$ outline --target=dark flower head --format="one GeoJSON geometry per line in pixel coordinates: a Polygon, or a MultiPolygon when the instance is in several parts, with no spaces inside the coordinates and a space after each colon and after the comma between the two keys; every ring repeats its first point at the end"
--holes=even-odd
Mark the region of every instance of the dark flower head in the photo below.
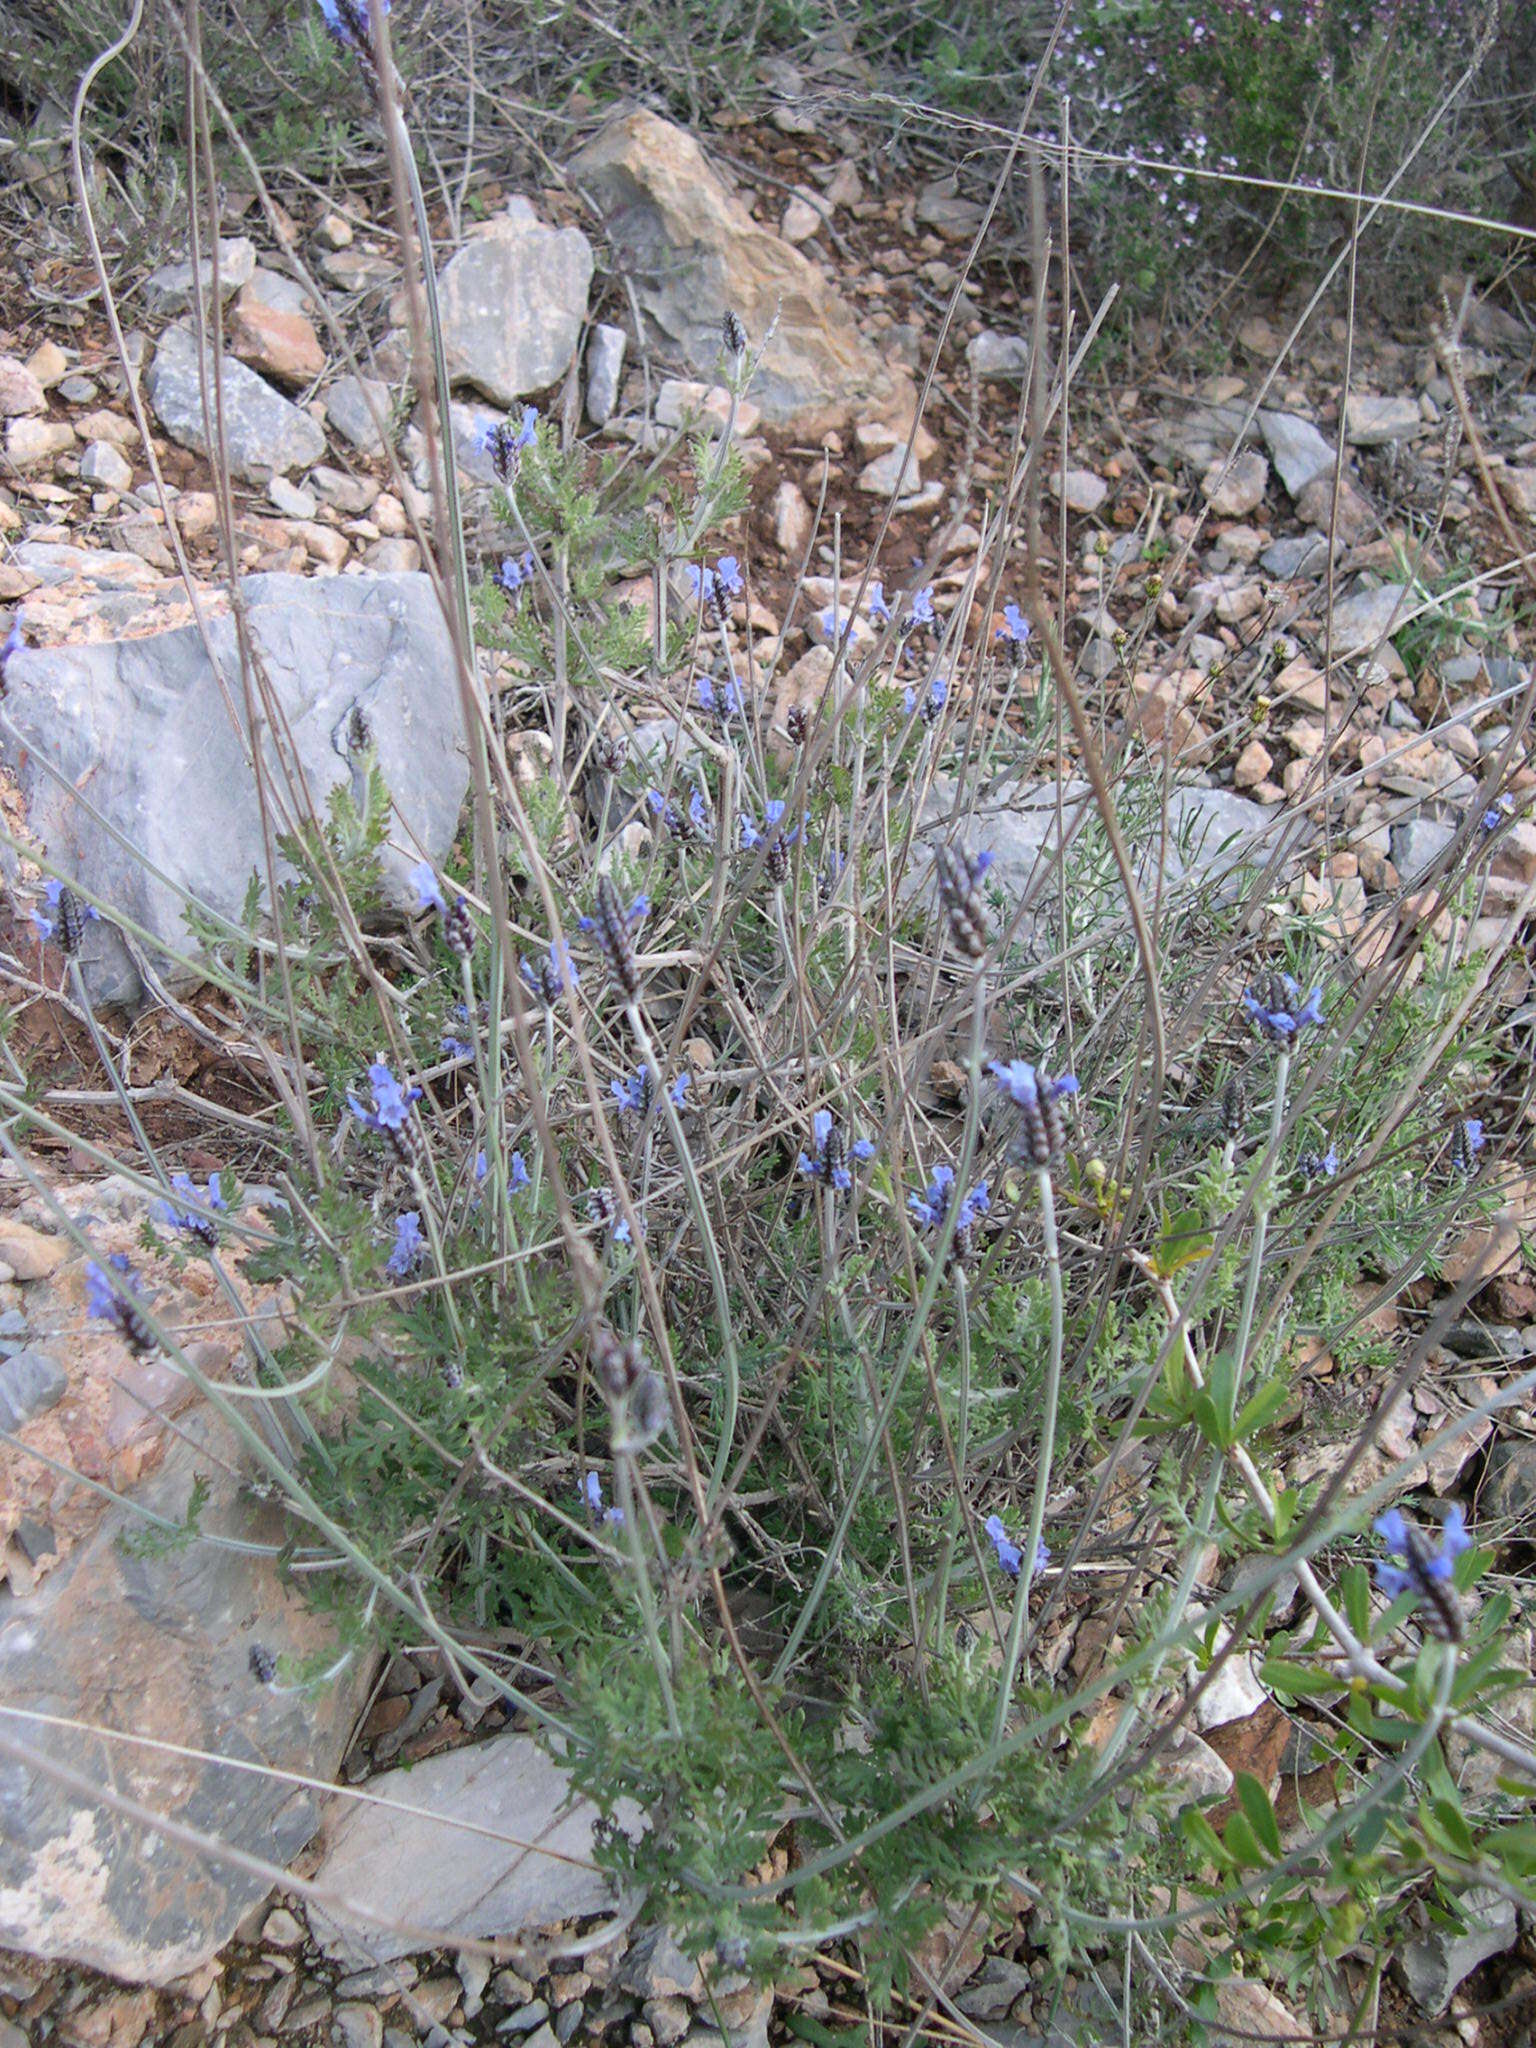
{"type": "Polygon", "coordinates": [[[1302,1174],[1309,1179],[1325,1178],[1330,1179],[1336,1177],[1340,1163],[1336,1145],[1331,1143],[1326,1153],[1307,1153],[1302,1155],[1298,1163],[1302,1174]]]}
{"type": "Polygon", "coordinates": [[[69,958],[80,952],[86,923],[99,920],[99,913],[94,906],[86,903],[71,889],[56,878],[50,878],[45,886],[45,899],[49,915],[34,909],[29,914],[41,940],[57,939],[60,950],[69,958]]]}
{"type": "Polygon", "coordinates": [[[909,718],[915,710],[924,726],[931,727],[938,723],[948,699],[948,684],[946,678],[935,676],[920,695],[916,688],[910,686],[904,689],[904,712],[909,718]]]}
{"type": "Polygon", "coordinates": [[[950,933],[957,950],[973,961],[984,958],[987,945],[986,915],[979,890],[980,883],[995,858],[989,851],[973,855],[947,845],[941,845],[934,851],[940,901],[948,921],[950,933]]]}
{"type": "MultiPolygon", "coordinates": [[[[163,1198],[152,1204],[152,1213],[162,1224],[183,1234],[196,1237],[209,1247],[217,1243],[217,1228],[211,1219],[163,1198]]],[[[221,1176],[217,1173],[211,1174],[205,1191],[200,1195],[188,1173],[175,1173],[170,1178],[170,1187],[188,1202],[200,1202],[206,1208],[225,1213],[228,1205],[221,1188],[221,1176]]]]}
{"type": "Polygon", "coordinates": [[[1001,1092],[1021,1111],[1019,1141],[1024,1159],[1042,1171],[1060,1158],[1065,1148],[1065,1131],[1060,1109],[1061,1100],[1078,1093],[1078,1080],[1070,1074],[1050,1079],[1026,1061],[1018,1060],[1007,1063],[993,1062],[988,1068],[1001,1092]]]}
{"type": "Polygon", "coordinates": [[[803,704],[795,703],[790,706],[785,716],[785,731],[792,744],[798,747],[803,746],[809,734],[809,716],[803,704]]]}
{"type": "Polygon", "coordinates": [[[633,1241],[629,1221],[620,1211],[611,1186],[603,1184],[589,1190],[587,1195],[588,1211],[592,1221],[607,1227],[614,1241],[628,1245],[633,1241]]]}
{"type": "Polygon", "coordinates": [[[605,773],[612,775],[621,772],[629,759],[629,740],[623,732],[605,733],[598,738],[594,750],[594,758],[599,768],[605,773]]]}
{"type": "Polygon", "coordinates": [[[519,960],[519,974],[531,993],[547,1007],[553,1008],[562,995],[579,985],[579,975],[567,947],[560,941],[549,949],[544,960],[536,965],[526,960],[519,960]]]}
{"type": "Polygon", "coordinates": [[[639,978],[633,943],[633,931],[649,912],[650,904],[647,895],[638,894],[627,910],[622,907],[611,878],[603,875],[598,882],[593,914],[579,920],[580,928],[592,933],[607,965],[611,977],[627,1000],[637,1001],[639,993],[639,978]]]}
{"type": "Polygon", "coordinates": [[[847,1192],[852,1186],[852,1177],[846,1161],[849,1156],[861,1162],[872,1157],[875,1149],[870,1141],[861,1139],[848,1146],[830,1110],[821,1109],[814,1112],[812,1120],[812,1151],[799,1153],[798,1171],[804,1177],[821,1181],[837,1192],[847,1192]]]}
{"type": "Polygon", "coordinates": [[[1277,973],[1268,975],[1257,990],[1244,993],[1243,1005],[1263,1036],[1278,1044],[1290,1046],[1304,1029],[1323,1025],[1324,1019],[1321,1006],[1321,986],[1315,986],[1302,1002],[1300,984],[1288,974],[1277,973]]]}
{"type": "Polygon", "coordinates": [[[1379,1560],[1376,1565],[1377,1583],[1390,1600],[1412,1593],[1425,1626],[1444,1641],[1459,1642],[1465,1633],[1464,1617],[1451,1585],[1456,1558],[1472,1547],[1460,1506],[1452,1506],[1446,1514],[1439,1546],[1433,1549],[1419,1529],[1397,1509],[1390,1510],[1373,1523],[1374,1531],[1389,1553],[1405,1560],[1401,1565],[1379,1560]]]}
{"type": "Polygon", "coordinates": [[[733,309],[727,309],[722,318],[722,336],[726,350],[730,355],[739,358],[745,355],[748,345],[748,338],[742,322],[733,309]]]}
{"type": "MultiPolygon", "coordinates": [[[[519,423],[515,427],[509,418],[483,427],[478,437],[479,450],[489,457],[498,479],[504,486],[509,484],[517,473],[522,451],[535,444],[539,414],[536,407],[526,405],[519,423]]],[[[531,568],[531,555],[524,558],[531,568]]]]}
{"type": "Polygon", "coordinates": [[[1246,1090],[1240,1077],[1233,1075],[1227,1080],[1222,1089],[1219,1101],[1219,1114],[1224,1135],[1235,1142],[1242,1137],[1246,1123],[1248,1110],[1246,1090]]]}
{"type": "Polygon", "coordinates": [[[275,1681],[277,1674],[277,1662],[271,1651],[259,1642],[251,1646],[248,1655],[248,1668],[253,1678],[262,1686],[271,1686],[275,1681]]]}
{"type": "Polygon", "coordinates": [[[133,1270],[125,1254],[115,1253],[106,1260],[115,1279],[99,1264],[91,1262],[86,1269],[88,1315],[113,1327],[132,1350],[143,1356],[156,1348],[156,1340],[138,1305],[132,1286],[133,1270]]]}
{"type": "Polygon", "coordinates": [[[595,1379],[609,1405],[614,1450],[634,1453],[652,1442],[669,1426],[670,1412],[665,1389],[657,1375],[646,1362],[637,1339],[621,1340],[607,1325],[600,1326],[593,1341],[592,1358],[595,1379]]]}

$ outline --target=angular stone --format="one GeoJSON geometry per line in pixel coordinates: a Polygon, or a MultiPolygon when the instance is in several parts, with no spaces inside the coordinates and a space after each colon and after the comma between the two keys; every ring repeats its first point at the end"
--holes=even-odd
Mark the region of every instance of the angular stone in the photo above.
{"type": "Polygon", "coordinates": [[[307,382],[324,372],[326,357],[313,323],[303,309],[303,293],[295,283],[274,273],[258,271],[237,297],[230,313],[228,327],[233,353],[265,373],[290,382],[307,382]]]}
{"type": "Polygon", "coordinates": [[[922,487],[922,477],[915,453],[908,455],[905,446],[901,445],[874,459],[861,470],[856,481],[859,490],[878,497],[888,498],[894,494],[901,498],[913,497],[922,487]]]}
{"type": "Polygon", "coordinates": [[[812,508],[797,485],[786,478],[777,488],[771,506],[775,542],[780,552],[787,557],[798,558],[803,555],[811,534],[812,508]]]}
{"type": "Polygon", "coordinates": [[[1389,584],[1357,592],[1336,605],[1332,617],[1332,651],[1335,656],[1375,651],[1391,633],[1399,630],[1413,609],[1413,594],[1405,585],[1389,584]]]}
{"type": "MultiPolygon", "coordinates": [[[[223,364],[224,424],[231,470],[238,477],[257,483],[322,459],[327,445],[320,424],[284,398],[244,363],[226,357],[223,364]]],[[[162,337],[145,382],[154,411],[171,438],[201,454],[209,454],[210,444],[204,413],[197,344],[189,328],[174,325],[162,337]]]]}
{"type": "Polygon", "coordinates": [[[1306,524],[1325,532],[1332,528],[1340,541],[1353,546],[1364,540],[1375,524],[1375,514],[1370,502],[1347,475],[1340,478],[1336,504],[1333,475],[1330,471],[1316,477],[1296,494],[1295,507],[1298,518],[1306,524]]]}
{"type": "Polygon", "coordinates": [[[43,385],[31,370],[17,358],[9,355],[0,355],[0,417],[6,418],[43,412],[47,402],[43,385]]]}
{"type": "Polygon", "coordinates": [[[586,412],[593,425],[605,425],[618,408],[621,376],[627,344],[626,330],[610,324],[597,323],[586,346],[586,412]]]}
{"type": "Polygon", "coordinates": [[[88,445],[81,460],[80,473],[83,480],[121,493],[130,489],[133,479],[132,466],[117,447],[106,441],[94,441],[88,445]]]}
{"type": "Polygon", "coordinates": [[[1276,468],[1289,494],[1294,498],[1309,483],[1321,475],[1331,474],[1335,460],[1335,449],[1311,423],[1293,414],[1259,411],[1258,421],[1276,468]]]}
{"type": "Polygon", "coordinates": [[[593,253],[587,238],[575,228],[555,229],[541,223],[525,199],[513,199],[505,214],[476,235],[446,266],[439,281],[444,343],[451,378],[474,385],[495,403],[506,407],[523,395],[544,391],[566,372],[575,355],[593,270],[593,253]]]}
{"type": "MultiPolygon", "coordinates": [[[[143,282],[145,309],[155,318],[164,319],[189,309],[194,297],[194,271],[190,260],[157,269],[143,282]]],[[[227,300],[251,280],[256,264],[254,244],[247,238],[220,239],[218,251],[218,279],[221,300],[227,300]]],[[[211,255],[204,257],[200,266],[202,293],[211,294],[214,281],[214,267],[211,255]]]]}
{"type": "Polygon", "coordinates": [[[1352,392],[1345,401],[1346,438],[1352,446],[1373,447],[1415,438],[1425,430],[1425,423],[1415,400],[1409,396],[1381,396],[1352,392]]]}
{"type": "Polygon", "coordinates": [[[375,419],[388,423],[391,408],[389,386],[381,380],[360,377],[347,373],[336,380],[326,397],[327,423],[361,454],[372,455],[382,452],[385,442],[375,419]]]}
{"type": "Polygon", "coordinates": [[[1444,2011],[1456,1989],[1482,1961],[1511,1949],[1519,1938],[1519,1922],[1513,1901],[1490,1889],[1471,1886],[1460,1893],[1457,1906],[1468,1927],[1463,1934],[1438,1926],[1425,1936],[1405,1944],[1397,1959],[1411,1996],[1422,2011],[1433,2018],[1444,2011]]]}
{"type": "Polygon", "coordinates": [[[53,460],[73,447],[77,439],[70,423],[22,415],[12,418],[6,431],[6,455],[10,463],[20,470],[38,467],[53,460]]]}
{"type": "Polygon", "coordinates": [[[1456,836],[1455,825],[1420,815],[1416,815],[1393,826],[1391,832],[1391,858],[1403,883],[1410,884],[1424,874],[1437,862],[1456,836]]]}
{"type": "Polygon", "coordinates": [[[38,1231],[13,1216],[0,1220],[0,1261],[9,1267],[16,1279],[27,1283],[43,1279],[55,1272],[70,1254],[70,1243],[65,1237],[38,1231]]]}
{"type": "MultiPolygon", "coordinates": [[[[573,1798],[567,1772],[528,1736],[506,1733],[366,1781],[370,1794],[425,1810],[423,1815],[338,1800],[327,1817],[324,1850],[314,1881],[322,1890],[369,1908],[383,1920],[473,1937],[503,1939],[611,1907],[614,1898],[607,1879],[592,1863],[593,1807],[573,1798]],[[506,1834],[506,1843],[452,1825],[457,1818],[506,1834]]],[[[355,1966],[390,1961],[422,1945],[384,1925],[336,1920],[310,1907],[311,1926],[327,1955],[355,1966]]]]}
{"type": "Polygon", "coordinates": [[[1269,481],[1269,467],[1264,457],[1255,450],[1243,450],[1229,465],[1220,460],[1208,470],[1201,482],[1201,490],[1217,517],[1230,519],[1244,518],[1258,507],[1262,501],[1269,481]]]}
{"type": "Polygon", "coordinates": [[[1068,509],[1076,513],[1090,515],[1098,511],[1108,494],[1108,485],[1090,471],[1070,468],[1064,475],[1053,469],[1046,480],[1053,496],[1064,497],[1068,509]]]}
{"type": "Polygon", "coordinates": [[[15,1432],[37,1416],[55,1406],[63,1397],[68,1385],[67,1375],[52,1354],[29,1346],[0,1361],[0,1428],[15,1432]]]}
{"type": "Polygon", "coordinates": [[[970,339],[966,348],[967,361],[978,377],[985,379],[1020,379],[1027,373],[1030,359],[1030,345],[1027,337],[985,328],[970,339]]]}
{"type": "Polygon", "coordinates": [[[838,424],[863,400],[886,403],[894,393],[893,377],[877,351],[866,341],[852,310],[813,263],[780,236],[759,226],[710,165],[699,142],[682,128],[637,108],[618,115],[570,162],[570,176],[602,209],[615,251],[633,279],[639,303],[660,336],[699,374],[714,374],[722,354],[721,321],[727,309],[737,312],[755,349],[768,340],[750,390],[766,421],[807,431],[838,424]]]}
{"type": "MultiPolygon", "coordinates": [[[[8,663],[9,708],[15,731],[4,738],[4,756],[16,773],[28,828],[84,886],[179,954],[190,948],[178,883],[215,915],[237,919],[253,872],[264,874],[261,823],[250,768],[198,630],[192,625],[137,639],[25,650],[8,663]],[[156,874],[126,855],[117,834],[143,849],[156,874]],[[72,800],[75,786],[89,787],[95,816],[72,800]],[[55,763],[63,784],[41,766],[39,754],[55,763]]],[[[245,577],[243,595],[251,634],[316,806],[356,772],[338,737],[355,705],[364,713],[377,745],[381,770],[401,819],[383,853],[386,898],[400,910],[415,905],[408,870],[423,856],[440,862],[452,842],[468,780],[449,634],[426,576],[361,574],[322,582],[293,574],[245,577]]],[[[120,939],[106,919],[87,928],[104,948],[91,972],[105,989],[132,975],[120,939]]],[[[237,708],[241,703],[234,623],[226,613],[208,622],[213,650],[237,708]]],[[[274,789],[287,785],[269,744],[268,775],[274,789]]],[[[196,971],[164,965],[183,984],[196,971]]]]}
{"type": "MultiPolygon", "coordinates": [[[[33,1707],[239,1759],[326,1778],[340,1762],[369,1662],[359,1657],[338,1680],[314,1690],[271,1691],[250,1673],[249,1654],[255,1643],[300,1665],[334,1650],[331,1629],[299,1595],[283,1587],[273,1558],[200,1542],[154,1554],[121,1542],[144,1525],[129,1509],[115,1505],[90,1537],[25,1598],[10,1597],[0,1615],[0,1688],[10,1706],[33,1707]]],[[[0,1763],[0,1942],[41,1957],[65,1957],[132,1982],[163,1984],[206,1963],[268,1889],[265,1879],[173,1844],[139,1821],[60,1787],[43,1771],[6,1762],[0,1763]]],[[[320,1802],[308,1791],[255,1773],[30,1722],[15,1724],[26,1746],[86,1778],[229,1845],[281,1866],[295,1856],[319,1825],[320,1802]]],[[[254,1501],[238,1475],[241,1453],[233,1436],[209,1410],[182,1418],[185,1434],[136,1496],[151,1511],[180,1522],[199,1473],[211,1488],[198,1527],[245,1543],[280,1544],[289,1531],[281,1514],[254,1501]]]]}
{"type": "Polygon", "coordinates": [[[798,246],[813,237],[823,225],[823,215],[819,208],[797,195],[788,200],[781,222],[781,232],[785,240],[798,246]]]}
{"type": "Polygon", "coordinates": [[[1329,551],[1326,534],[1309,533],[1301,536],[1286,536],[1271,543],[1260,555],[1261,565],[1273,576],[1279,579],[1319,578],[1326,572],[1329,551]]]}
{"type": "Polygon", "coordinates": [[[1295,2044],[1307,2040],[1308,2027],[1267,1986],[1239,1977],[1221,1979],[1216,1986],[1216,2001],[1222,2026],[1210,2034],[1210,2048],[1254,2048],[1254,2044],[1266,2041],[1295,2044]]]}

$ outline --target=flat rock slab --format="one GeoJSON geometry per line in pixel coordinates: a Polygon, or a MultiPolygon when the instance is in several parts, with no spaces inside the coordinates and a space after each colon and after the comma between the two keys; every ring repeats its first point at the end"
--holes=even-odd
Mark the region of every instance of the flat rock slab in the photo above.
{"type": "Polygon", "coordinates": [[[1336,656],[1375,651],[1389,635],[1402,629],[1415,608],[1413,594],[1406,586],[1389,584],[1357,592],[1336,605],[1332,617],[1332,650],[1336,656]]]}
{"type": "Polygon", "coordinates": [[[554,229],[540,221],[527,201],[517,197],[504,214],[481,230],[446,266],[439,281],[444,345],[451,379],[472,384],[498,405],[507,406],[521,396],[546,390],[570,368],[580,336],[594,264],[591,244],[577,228],[554,229]]]}
{"type": "MultiPolygon", "coordinates": [[[[11,1707],[62,1715],[247,1762],[327,1778],[339,1764],[367,1675],[365,1659],[315,1691],[264,1688],[251,1674],[248,1655],[256,1643],[297,1666],[332,1655],[335,1638],[322,1618],[280,1583],[274,1560],[202,1541],[152,1557],[123,1546],[145,1523],[117,1504],[88,1539],[27,1598],[0,1597],[0,1694],[11,1707]]],[[[270,1888],[265,1879],[173,1844],[143,1824],[60,1788],[44,1773],[0,1758],[0,1944],[47,1958],[66,1958],[135,1982],[162,1984],[198,1967],[227,1943],[240,1919],[270,1888]]],[[[301,1788],[249,1771],[12,1719],[4,1732],[89,1779],[237,1849],[282,1867],[310,1840],[321,1820],[322,1800],[301,1788]]],[[[144,1507],[179,1522],[197,1474],[211,1486],[198,1526],[204,1534],[276,1546],[287,1532],[280,1514],[254,1501],[225,1467],[239,1468],[240,1449],[219,1418],[204,1409],[181,1421],[187,1435],[137,1495],[144,1507]]]]}
{"type": "Polygon", "coordinates": [[[595,1808],[575,1798],[563,1767],[527,1735],[508,1733],[369,1779],[364,1790],[392,1806],[335,1801],[327,1817],[323,1855],[312,1881],[324,1891],[366,1910],[354,1917],[332,1919],[310,1907],[311,1925],[325,1953],[353,1968],[393,1960],[436,1943],[393,1927],[480,1938],[506,1938],[612,1907],[616,1895],[591,1855],[595,1808]]]}
{"type": "MultiPolygon", "coordinates": [[[[196,626],[138,637],[25,650],[7,664],[12,730],[2,755],[17,777],[28,827],[58,867],[182,958],[162,970],[184,984],[197,979],[185,917],[186,891],[219,918],[238,919],[253,872],[265,876],[261,822],[247,747],[234,620],[226,614],[209,620],[217,674],[196,626]]],[[[253,574],[241,582],[250,631],[317,808],[334,785],[352,783],[359,771],[341,736],[354,707],[366,718],[398,816],[383,854],[386,895],[402,912],[415,905],[407,874],[422,854],[440,862],[451,844],[468,783],[450,638],[427,576],[419,573],[311,579],[291,574],[253,574]]],[[[88,977],[100,1001],[130,1000],[136,978],[121,938],[106,919],[89,927],[88,977]]],[[[286,810],[292,800],[269,734],[265,746],[273,801],[286,810]]]]}
{"type": "MultiPolygon", "coordinates": [[[[321,460],[326,452],[325,432],[313,418],[282,395],[246,364],[226,355],[222,371],[224,425],[230,468],[237,477],[257,483],[321,460]]],[[[211,446],[203,400],[203,379],[196,340],[188,328],[177,325],[163,334],[146,378],[146,388],[156,416],[172,439],[200,454],[209,455],[211,446]]],[[[207,359],[210,406],[212,402],[212,356],[207,359]]]]}
{"type": "Polygon", "coordinates": [[[663,348],[670,347],[699,375],[717,375],[723,358],[721,319],[731,309],[743,323],[752,349],[764,348],[749,394],[768,422],[809,431],[843,422],[855,406],[867,411],[895,398],[897,388],[884,359],[864,337],[852,308],[796,246],[756,223],[710,164],[695,137],[646,110],[631,110],[611,120],[568,166],[573,184],[590,196],[605,216],[608,235],[663,348]]]}

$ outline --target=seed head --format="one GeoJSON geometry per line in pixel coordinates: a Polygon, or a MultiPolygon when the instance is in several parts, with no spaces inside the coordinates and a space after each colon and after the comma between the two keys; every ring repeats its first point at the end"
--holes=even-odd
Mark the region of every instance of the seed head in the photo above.
{"type": "Polygon", "coordinates": [[[809,731],[809,718],[805,709],[801,704],[797,703],[790,706],[785,719],[785,728],[791,743],[797,746],[802,746],[807,738],[809,731]]]}
{"type": "Polygon", "coordinates": [[[936,848],[935,859],[940,901],[948,921],[950,933],[957,950],[973,961],[984,958],[987,945],[986,916],[978,885],[993,861],[993,854],[985,852],[972,856],[947,844],[936,848]]]}
{"type": "Polygon", "coordinates": [[[1242,1138],[1247,1120],[1248,1108],[1246,1090],[1240,1077],[1234,1075],[1229,1077],[1223,1086],[1219,1100],[1219,1115],[1224,1136],[1235,1142],[1242,1138]]]}
{"type": "Polygon", "coordinates": [[[649,912],[649,899],[643,894],[636,897],[627,910],[622,907],[610,877],[599,878],[592,917],[580,919],[581,928],[592,933],[608,967],[612,979],[627,1001],[638,1001],[640,984],[633,942],[633,930],[649,912]]]}
{"type": "Polygon", "coordinates": [[[443,911],[443,933],[445,941],[452,952],[461,959],[468,960],[474,951],[475,931],[466,898],[460,893],[452,906],[443,911]]]}
{"type": "Polygon", "coordinates": [[[745,354],[748,346],[748,338],[741,320],[733,309],[726,309],[722,319],[722,336],[727,353],[738,359],[745,354]]]}
{"type": "Polygon", "coordinates": [[[1065,1128],[1060,1106],[1062,1099],[1079,1091],[1075,1076],[1047,1077],[1028,1062],[1017,1060],[1006,1064],[994,1061],[989,1069],[997,1086],[1020,1110],[1020,1128],[1015,1142],[1017,1151],[1026,1162],[1043,1171],[1061,1158],[1065,1149],[1065,1128]]]}
{"type": "Polygon", "coordinates": [[[277,1674],[276,1659],[267,1647],[259,1643],[251,1644],[248,1656],[248,1667],[253,1678],[264,1687],[274,1684],[277,1674]]]}

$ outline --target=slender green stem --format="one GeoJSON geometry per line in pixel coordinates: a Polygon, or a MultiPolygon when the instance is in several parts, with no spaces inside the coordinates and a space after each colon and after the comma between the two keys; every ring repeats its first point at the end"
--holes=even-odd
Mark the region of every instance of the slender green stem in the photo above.
{"type": "Polygon", "coordinates": [[[667,1653],[661,1637],[655,1594],[640,1543],[632,1454],[614,1446],[615,1486],[630,1565],[632,1570],[646,1643],[655,1669],[670,1734],[677,1741],[682,1737],[667,1653]]]}
{"type": "Polygon", "coordinates": [[[654,1098],[668,1126],[699,1233],[703,1255],[710,1277],[721,1336],[722,1395],[723,1411],[720,1437],[706,1495],[706,1509],[712,1511],[723,1487],[739,1413],[740,1371],[728,1285],[709,1211],[676,1106],[667,1087],[652,1042],[637,1003],[626,1004],[626,1018],[650,1080],[654,1098]]]}
{"type": "Polygon", "coordinates": [[[464,1332],[456,1301],[451,1272],[446,1261],[434,1200],[435,1190],[429,1190],[422,1170],[413,1165],[410,1170],[411,1184],[417,1196],[421,1215],[428,1237],[435,1269],[442,1282],[441,1297],[454,1337],[460,1364],[467,1363],[467,1350],[464,1332]]]}
{"type": "Polygon", "coordinates": [[[993,1724],[992,1743],[995,1748],[1002,1741],[1027,1625],[1029,1595],[1043,1533],[1054,1456],[1064,1345],[1064,1301],[1053,1186],[1049,1166],[1037,1169],[1050,1305],[1050,1332],[1033,1503],[1004,1654],[993,1724]]]}
{"type": "MultiPolygon", "coordinates": [[[[960,1208],[958,1198],[949,1205],[919,1300],[914,1308],[903,1347],[893,1370],[890,1385],[865,1442],[855,1475],[814,1581],[773,1670],[771,1685],[782,1684],[836,1571],[851,1523],[930,1317],[943,1280],[960,1208]]],[[[974,988],[967,1115],[955,1186],[961,1190],[967,1185],[975,1155],[979,1130],[986,1014],[984,965],[979,964],[974,988]]]]}
{"type": "Polygon", "coordinates": [[[937,1572],[934,1639],[941,1646],[946,1623],[948,1589],[965,1510],[965,1488],[970,1414],[971,1362],[967,1282],[963,1265],[957,1261],[953,1269],[956,1299],[955,1318],[960,1358],[960,1370],[956,1430],[956,1456],[957,1488],[948,1513],[948,1522],[937,1572]]]}

